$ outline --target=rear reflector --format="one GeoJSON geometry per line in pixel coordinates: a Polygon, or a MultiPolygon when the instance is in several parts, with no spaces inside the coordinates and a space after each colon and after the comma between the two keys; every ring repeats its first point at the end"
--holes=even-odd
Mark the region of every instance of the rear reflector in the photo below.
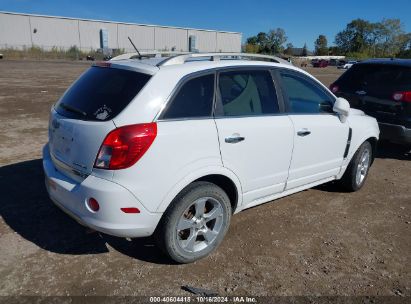
{"type": "Polygon", "coordinates": [[[142,157],[152,144],[157,135],[157,127],[156,123],[147,123],[145,124],[138,124],[121,127],[110,132],[106,137],[101,146],[96,158],[94,166],[95,168],[115,170],[128,168],[133,165],[142,157]]]}
{"type": "Polygon", "coordinates": [[[94,212],[97,212],[99,209],[99,204],[96,199],[92,198],[89,198],[87,202],[87,205],[90,210],[94,212]]]}
{"type": "Polygon", "coordinates": [[[411,91],[405,91],[401,92],[395,92],[392,97],[394,101],[395,100],[396,101],[411,102],[411,91]]]}
{"type": "Polygon", "coordinates": [[[121,210],[125,213],[140,213],[140,210],[137,208],[133,207],[130,207],[126,208],[121,208],[121,210]]]}

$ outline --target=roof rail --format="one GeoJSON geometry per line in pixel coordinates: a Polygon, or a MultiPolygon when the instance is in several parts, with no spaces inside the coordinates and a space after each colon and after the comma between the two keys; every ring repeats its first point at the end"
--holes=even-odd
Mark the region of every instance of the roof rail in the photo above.
{"type": "Polygon", "coordinates": [[[203,58],[210,58],[210,61],[219,61],[222,59],[228,60],[231,59],[241,59],[245,58],[250,59],[255,59],[261,61],[269,61],[279,63],[287,64],[291,65],[291,63],[286,60],[280,58],[275,56],[265,55],[260,54],[242,53],[189,53],[187,54],[181,54],[169,57],[157,64],[159,66],[165,66],[185,63],[188,59],[203,58]],[[260,60],[264,58],[266,60],[260,60]]]}
{"type": "MultiPolygon", "coordinates": [[[[178,55],[189,54],[189,52],[185,52],[167,51],[140,51],[140,54],[142,58],[157,58],[166,57],[163,55],[170,55],[168,56],[178,55]]],[[[127,53],[116,56],[111,59],[112,61],[128,59],[139,59],[140,56],[135,52],[131,53],[127,53]]]]}
{"type": "MultiPolygon", "coordinates": [[[[222,53],[213,52],[207,53],[193,53],[187,52],[165,51],[141,51],[141,57],[144,58],[165,58],[156,65],[158,66],[165,66],[185,63],[188,60],[198,58],[209,58],[210,61],[214,61],[234,59],[254,59],[258,61],[267,61],[279,63],[287,64],[291,65],[291,63],[285,60],[275,56],[265,55],[261,54],[245,53],[232,53],[228,52],[222,53]]],[[[137,53],[127,53],[115,57],[110,60],[113,61],[127,59],[139,59],[140,57],[137,53]]]]}

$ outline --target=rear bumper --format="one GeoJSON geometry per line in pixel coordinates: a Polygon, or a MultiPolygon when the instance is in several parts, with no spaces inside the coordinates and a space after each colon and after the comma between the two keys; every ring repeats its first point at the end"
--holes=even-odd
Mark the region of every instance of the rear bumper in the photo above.
{"type": "Polygon", "coordinates": [[[116,183],[90,175],[81,182],[77,182],[58,171],[51,160],[48,145],[43,148],[43,165],[46,181],[46,187],[51,200],[61,209],[81,224],[101,232],[111,235],[122,237],[143,237],[152,235],[163,213],[149,213],[143,206],[127,189],[116,183]],[[99,201],[100,209],[96,212],[92,212],[86,205],[87,200],[92,197],[99,201]],[[125,213],[119,209],[127,207],[135,207],[139,209],[141,213],[125,213]]]}
{"type": "Polygon", "coordinates": [[[404,127],[404,126],[385,123],[379,123],[379,127],[381,132],[380,138],[383,139],[399,143],[406,144],[411,144],[411,129],[404,127]]]}

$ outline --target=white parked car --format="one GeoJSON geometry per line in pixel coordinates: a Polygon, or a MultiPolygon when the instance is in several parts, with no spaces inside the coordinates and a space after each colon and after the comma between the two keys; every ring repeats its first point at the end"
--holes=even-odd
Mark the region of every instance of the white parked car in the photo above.
{"type": "Polygon", "coordinates": [[[377,121],[360,111],[351,109],[345,99],[337,98],[323,85],[309,74],[285,62],[272,58],[273,63],[247,59],[249,55],[199,54],[187,54],[161,58],[113,60],[109,62],[95,64],[80,77],[51,109],[49,129],[49,142],[43,149],[43,162],[48,192],[53,202],[80,223],[98,231],[116,236],[133,238],[154,235],[160,247],[174,260],[181,263],[188,263],[206,256],[220,244],[228,229],[231,215],[245,209],[321,184],[337,180],[348,190],[355,191],[363,186],[374,157],[379,131],[377,121]]]}
{"type": "Polygon", "coordinates": [[[348,61],[343,67],[343,69],[348,69],[352,67],[353,65],[357,63],[357,61],[348,61]]]}

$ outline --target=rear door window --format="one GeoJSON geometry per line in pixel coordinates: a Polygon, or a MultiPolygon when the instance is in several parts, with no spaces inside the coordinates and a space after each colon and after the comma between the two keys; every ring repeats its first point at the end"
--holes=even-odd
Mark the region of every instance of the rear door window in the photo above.
{"type": "Polygon", "coordinates": [[[213,73],[208,75],[200,76],[189,80],[185,82],[172,99],[168,108],[166,108],[165,112],[161,117],[161,119],[173,119],[192,118],[211,117],[214,97],[214,82],[215,77],[213,73]]]}
{"type": "Polygon", "coordinates": [[[85,72],[66,92],[56,105],[55,108],[58,113],[66,117],[94,121],[104,121],[111,120],[121,112],[141,90],[151,77],[150,75],[122,69],[100,67],[94,66],[85,72]]]}
{"type": "Polygon", "coordinates": [[[220,95],[217,116],[250,116],[274,114],[279,112],[279,107],[276,92],[270,72],[265,70],[261,70],[257,71],[239,71],[221,72],[219,75],[219,91],[220,95]]]}

